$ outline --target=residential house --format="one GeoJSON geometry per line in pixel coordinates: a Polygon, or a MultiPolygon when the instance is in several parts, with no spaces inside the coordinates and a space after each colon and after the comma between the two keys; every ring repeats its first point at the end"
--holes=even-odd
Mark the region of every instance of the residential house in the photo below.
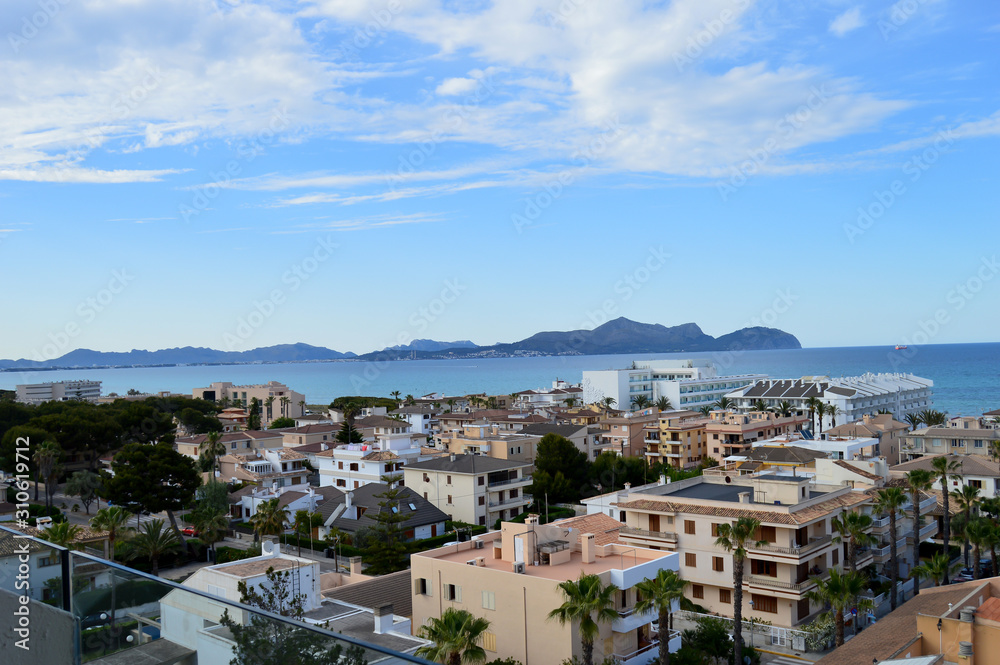
{"type": "Polygon", "coordinates": [[[1000,442],[1000,429],[980,427],[977,419],[968,418],[950,421],[948,426],[921,428],[905,434],[905,441],[902,446],[902,457],[906,460],[912,460],[924,456],[938,456],[942,454],[959,455],[989,455],[993,446],[1000,442]],[[957,425],[976,425],[972,427],[958,426],[957,425]]]}
{"type": "Polygon", "coordinates": [[[712,411],[705,425],[706,446],[708,458],[719,459],[739,454],[750,449],[755,442],[799,431],[808,420],[807,416],[794,414],[785,416],[769,411],[753,411],[746,413],[739,413],[718,410],[712,411]]]}
{"type": "Polygon", "coordinates": [[[585,425],[568,424],[558,425],[546,423],[528,425],[521,430],[521,434],[541,438],[549,434],[554,434],[569,440],[582,452],[586,455],[588,460],[594,460],[602,451],[614,447],[609,443],[605,442],[601,435],[603,431],[598,428],[592,428],[585,425]]]}
{"type": "Polygon", "coordinates": [[[323,518],[323,522],[318,531],[318,537],[324,538],[331,528],[353,535],[362,529],[371,529],[378,525],[377,517],[380,512],[390,509],[408,518],[398,525],[405,541],[425,539],[445,533],[448,515],[408,487],[401,487],[400,499],[394,508],[380,505],[387,500],[382,496],[390,487],[384,483],[370,483],[345,493],[342,500],[327,501],[319,506],[318,511],[323,518]]]}
{"type": "Polygon", "coordinates": [[[528,462],[533,463],[536,457],[537,444],[540,440],[541,436],[504,432],[495,425],[486,423],[473,423],[463,427],[461,431],[438,434],[436,447],[451,454],[462,455],[468,454],[491,457],[497,459],[528,462]]]}
{"type": "MultiPolygon", "coordinates": [[[[281,433],[273,430],[244,430],[221,433],[220,440],[227,452],[233,454],[244,454],[251,451],[282,448],[283,438],[281,433]]],[[[175,440],[175,448],[178,452],[195,460],[199,458],[201,449],[208,437],[205,433],[191,436],[180,437],[175,440]]]]}
{"type": "Polygon", "coordinates": [[[216,382],[205,388],[195,388],[192,392],[192,397],[218,402],[225,400],[234,405],[249,406],[253,398],[257,398],[261,406],[261,421],[265,427],[274,420],[281,417],[295,418],[304,415],[305,396],[288,388],[285,384],[273,380],[265,384],[235,385],[230,382],[216,382]]]}
{"type": "Polygon", "coordinates": [[[898,464],[900,460],[900,453],[910,428],[907,423],[898,421],[889,414],[866,414],[859,420],[829,428],[825,432],[828,436],[839,437],[874,438],[879,441],[879,453],[886,458],[890,465],[898,464]]]}
{"type": "Polygon", "coordinates": [[[629,457],[643,455],[647,445],[645,428],[658,422],[658,410],[654,408],[635,413],[627,413],[620,417],[612,417],[602,420],[598,424],[602,431],[601,438],[601,445],[605,450],[629,457]]]}
{"type": "Polygon", "coordinates": [[[411,555],[413,625],[422,625],[451,608],[465,610],[491,623],[481,642],[488,659],[513,659],[523,663],[555,663],[583,655],[576,624],[561,625],[547,617],[565,601],[559,584],[576,578],[582,573],[597,575],[603,584],[615,584],[619,589],[614,599],[617,616],[613,622],[601,623],[595,641],[595,661],[612,658],[623,665],[646,665],[658,657],[659,639],[669,639],[669,649],[675,652],[680,646],[680,637],[661,626],[659,636],[653,632],[651,622],[657,618],[654,612],[636,613],[637,585],[642,579],[655,577],[659,570],[678,570],[678,554],[599,541],[597,534],[561,524],[539,525],[533,516],[523,524],[504,522],[499,530],[475,537],[471,542],[463,542],[411,555]]]}
{"type": "Polygon", "coordinates": [[[298,446],[326,442],[332,444],[343,425],[339,423],[322,423],[320,424],[311,424],[278,430],[278,433],[282,436],[283,446],[293,448],[298,446]]]}
{"type": "MultiPolygon", "coordinates": [[[[962,485],[966,484],[980,489],[980,498],[992,498],[1000,496],[1000,463],[982,455],[953,455],[946,455],[949,462],[957,462],[959,466],[955,476],[951,477],[948,488],[942,488],[939,479],[935,480],[933,489],[940,491],[946,489],[950,492],[960,491],[962,485]]],[[[893,478],[904,478],[909,471],[916,469],[933,470],[932,464],[934,459],[940,455],[926,455],[891,467],[890,473],[893,478]]]]}
{"type": "Polygon", "coordinates": [[[709,421],[700,412],[687,410],[673,410],[658,413],[657,421],[644,426],[644,442],[646,459],[650,464],[661,463],[677,469],[687,469],[697,467],[706,457],[707,438],[705,425],[709,421]]]}
{"type": "Polygon", "coordinates": [[[270,486],[274,488],[303,489],[308,483],[307,477],[309,472],[304,463],[306,456],[291,449],[280,448],[255,450],[240,454],[227,454],[219,459],[221,478],[227,481],[252,483],[261,486],[270,486]]]}

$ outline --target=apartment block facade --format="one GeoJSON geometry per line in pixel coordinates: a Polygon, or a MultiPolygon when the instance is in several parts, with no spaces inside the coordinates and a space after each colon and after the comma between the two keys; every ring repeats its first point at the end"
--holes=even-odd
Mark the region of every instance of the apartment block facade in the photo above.
{"type": "Polygon", "coordinates": [[[257,398],[261,405],[261,421],[265,425],[280,417],[296,418],[304,415],[305,396],[288,388],[285,384],[271,380],[268,384],[235,385],[230,382],[215,382],[204,388],[195,388],[192,392],[193,398],[219,402],[226,398],[233,405],[249,406],[253,398],[257,398]]]}
{"type": "Polygon", "coordinates": [[[16,401],[28,404],[39,404],[49,401],[63,401],[76,400],[87,401],[96,403],[100,399],[102,382],[89,380],[69,380],[71,381],[48,382],[33,384],[16,384],[16,401]]]}

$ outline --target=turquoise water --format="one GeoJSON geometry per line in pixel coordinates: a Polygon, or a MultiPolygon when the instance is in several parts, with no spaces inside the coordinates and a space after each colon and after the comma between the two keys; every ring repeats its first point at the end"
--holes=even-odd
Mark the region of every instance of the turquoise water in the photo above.
{"type": "Polygon", "coordinates": [[[497,394],[548,386],[557,378],[574,383],[581,381],[583,370],[625,367],[633,360],[647,358],[709,358],[717,364],[721,374],[763,373],[775,378],[796,378],[808,375],[851,376],[871,372],[907,372],[934,380],[934,407],[954,415],[975,415],[1000,407],[1000,343],[981,344],[929,345],[896,351],[889,347],[816,348],[793,350],[659,354],[371,362],[294,363],[259,365],[201,366],[0,373],[0,388],[11,388],[20,383],[79,378],[103,381],[103,392],[125,393],[130,387],[144,392],[169,391],[184,393],[220,380],[241,384],[280,381],[305,394],[309,403],[329,403],[335,397],[347,394],[387,395],[394,390],[418,396],[430,393],[463,394],[478,392],[497,394]]]}

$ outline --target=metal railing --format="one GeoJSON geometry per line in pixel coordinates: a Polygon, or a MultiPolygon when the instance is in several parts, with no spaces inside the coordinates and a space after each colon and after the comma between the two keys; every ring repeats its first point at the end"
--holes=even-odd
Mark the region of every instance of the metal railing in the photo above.
{"type": "Polygon", "coordinates": [[[833,537],[831,533],[827,535],[817,538],[806,544],[801,546],[791,547],[787,547],[769,544],[765,545],[750,545],[747,549],[752,552],[758,552],[788,554],[802,556],[810,553],[831,543],[833,537]]]}
{"type": "MultiPolygon", "coordinates": [[[[624,662],[643,654],[656,650],[659,646],[659,639],[653,640],[647,645],[627,654],[620,654],[616,653],[612,654],[615,659],[620,662],[624,662]]],[[[680,634],[673,630],[671,634],[675,633],[680,634]]]]}
{"type": "Polygon", "coordinates": [[[521,483],[530,483],[533,481],[533,477],[531,475],[527,475],[519,478],[500,481],[489,482],[487,486],[491,488],[521,483]]]}
{"type": "Polygon", "coordinates": [[[496,507],[528,503],[531,501],[530,497],[527,495],[515,498],[510,498],[499,500],[492,500],[488,502],[489,507],[496,507]]]}
{"type": "Polygon", "coordinates": [[[677,534],[673,532],[651,531],[649,530],[626,526],[622,526],[619,530],[621,534],[628,535],[642,536],[677,541],[677,534]]]}
{"type": "Polygon", "coordinates": [[[801,592],[816,586],[817,580],[824,580],[829,576],[830,570],[828,569],[818,576],[810,578],[801,582],[795,583],[789,581],[763,576],[757,576],[751,575],[747,577],[747,583],[752,584],[797,592],[801,592]]]}

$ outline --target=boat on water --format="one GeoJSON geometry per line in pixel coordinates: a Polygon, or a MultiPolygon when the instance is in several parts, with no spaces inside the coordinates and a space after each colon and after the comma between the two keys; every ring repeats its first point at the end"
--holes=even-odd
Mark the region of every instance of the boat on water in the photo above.
{"type": "Polygon", "coordinates": [[[905,345],[900,345],[898,343],[895,347],[895,350],[906,350],[908,347],[905,345]]]}

